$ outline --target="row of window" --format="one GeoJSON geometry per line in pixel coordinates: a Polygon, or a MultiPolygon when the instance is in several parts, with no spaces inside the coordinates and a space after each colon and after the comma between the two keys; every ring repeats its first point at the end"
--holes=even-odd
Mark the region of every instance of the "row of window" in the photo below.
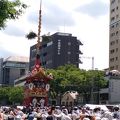
{"type": "Polygon", "coordinates": [[[118,57],[114,57],[116,58],[110,58],[110,62],[118,61],[118,57]]]}
{"type": "Polygon", "coordinates": [[[116,52],[118,52],[118,48],[117,47],[115,51],[115,49],[110,50],[110,54],[112,54],[116,52]]]}

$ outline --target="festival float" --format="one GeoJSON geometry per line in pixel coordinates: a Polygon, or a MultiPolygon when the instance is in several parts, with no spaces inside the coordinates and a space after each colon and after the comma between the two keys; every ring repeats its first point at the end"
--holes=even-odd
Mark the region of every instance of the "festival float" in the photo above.
{"type": "Polygon", "coordinates": [[[35,107],[39,106],[39,107],[43,108],[43,107],[48,105],[48,94],[50,86],[49,84],[49,80],[52,80],[53,78],[51,73],[47,75],[47,74],[44,68],[41,66],[40,55],[41,42],[40,40],[41,36],[40,38],[41,26],[41,1],[40,3],[39,18],[38,31],[38,35],[35,36],[37,36],[36,53],[36,57],[35,64],[33,68],[29,74],[27,76],[25,80],[26,80],[25,84],[24,85],[24,100],[23,102],[24,106],[30,106],[35,107]]]}

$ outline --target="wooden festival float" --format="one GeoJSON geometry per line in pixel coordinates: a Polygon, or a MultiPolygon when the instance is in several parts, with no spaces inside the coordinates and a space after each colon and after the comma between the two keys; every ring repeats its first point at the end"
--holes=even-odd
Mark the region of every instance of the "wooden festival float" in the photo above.
{"type": "Polygon", "coordinates": [[[43,108],[43,107],[48,105],[48,94],[50,86],[49,84],[49,80],[52,80],[52,74],[47,75],[45,70],[46,69],[42,68],[40,58],[40,52],[41,44],[40,40],[41,24],[41,1],[40,4],[39,16],[38,33],[37,37],[36,52],[36,57],[35,64],[32,70],[26,78],[25,80],[26,80],[25,84],[24,85],[24,99],[23,104],[26,106],[30,106],[35,107],[39,106],[39,107],[43,108]]]}

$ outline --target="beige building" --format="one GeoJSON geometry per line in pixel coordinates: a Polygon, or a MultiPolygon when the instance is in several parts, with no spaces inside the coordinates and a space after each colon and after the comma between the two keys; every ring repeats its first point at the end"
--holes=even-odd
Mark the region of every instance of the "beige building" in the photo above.
{"type": "Polygon", "coordinates": [[[61,102],[61,104],[67,106],[68,107],[69,106],[73,106],[77,104],[78,98],[78,94],[79,96],[78,92],[74,91],[67,91],[67,93],[66,91],[62,97],[61,102]]]}
{"type": "Polygon", "coordinates": [[[120,0],[110,0],[110,30],[109,34],[110,32],[109,37],[109,69],[111,70],[115,69],[120,71],[120,0]]]}

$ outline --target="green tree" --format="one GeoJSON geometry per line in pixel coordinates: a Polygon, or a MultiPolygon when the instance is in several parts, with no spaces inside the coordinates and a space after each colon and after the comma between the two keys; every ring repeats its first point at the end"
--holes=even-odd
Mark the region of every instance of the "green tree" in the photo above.
{"type": "Polygon", "coordinates": [[[60,93],[63,93],[67,91],[73,90],[77,91],[81,94],[83,94],[84,98],[86,103],[89,103],[90,101],[90,97],[92,93],[93,89],[94,90],[98,91],[98,87],[99,89],[103,87],[108,83],[104,80],[104,73],[103,71],[95,70],[89,70],[89,71],[78,69],[80,68],[77,68],[73,65],[64,65],[66,66],[61,66],[54,70],[49,70],[49,72],[51,72],[54,76],[54,80],[51,80],[50,85],[51,83],[51,91],[55,92],[56,94],[57,95],[53,97],[58,97],[56,96],[60,93]]]}
{"type": "Polygon", "coordinates": [[[15,103],[22,103],[23,99],[23,92],[24,92],[22,87],[11,87],[11,88],[8,95],[9,97],[9,101],[14,104],[15,103]]]}
{"type": "Polygon", "coordinates": [[[1,104],[4,100],[7,104],[18,103],[22,103],[23,99],[23,87],[0,87],[0,102],[1,104]]]}
{"type": "Polygon", "coordinates": [[[8,91],[9,91],[6,87],[2,88],[4,87],[0,87],[0,101],[2,101],[6,99],[8,99],[8,91]]]}
{"type": "Polygon", "coordinates": [[[19,16],[23,14],[25,8],[26,10],[27,6],[27,5],[23,3],[22,3],[18,0],[12,1],[4,0],[0,0],[0,29],[5,28],[7,20],[9,20],[13,19],[14,20],[19,18],[19,16]]]}
{"type": "MultiPolygon", "coordinates": [[[[58,94],[61,93],[61,94],[69,90],[74,90],[78,87],[75,86],[78,86],[78,82],[80,78],[79,79],[80,73],[80,69],[77,68],[73,65],[64,65],[66,66],[61,66],[54,70],[53,69],[48,71],[51,72],[53,74],[54,78],[54,80],[51,80],[50,85],[51,83],[51,91],[57,92],[56,93],[56,98],[58,94]]],[[[82,80],[82,75],[81,78],[82,80]]]]}

